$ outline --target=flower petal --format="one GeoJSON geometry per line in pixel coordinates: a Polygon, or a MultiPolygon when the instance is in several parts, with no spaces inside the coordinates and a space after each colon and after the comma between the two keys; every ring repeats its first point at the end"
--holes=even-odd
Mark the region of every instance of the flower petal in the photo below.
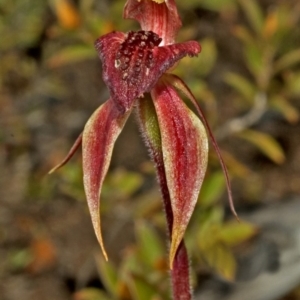
{"type": "Polygon", "coordinates": [[[81,145],[82,141],[82,134],[80,134],[71,148],[69,152],[65,158],[57,165],[48,172],[48,174],[52,174],[54,172],[58,169],[65,165],[72,157],[80,145],[81,145]]]}
{"type": "Polygon", "coordinates": [[[85,126],[82,139],[83,157],[83,178],[85,191],[93,225],[98,241],[102,249],[104,255],[107,261],[107,255],[104,247],[101,233],[100,214],[100,194],[104,178],[105,178],[110,162],[114,144],[128,117],[130,110],[125,114],[121,114],[119,110],[115,106],[113,101],[110,99],[98,108],[91,117],[85,126]]]}
{"type": "Polygon", "coordinates": [[[195,206],[207,167],[208,151],[208,142],[205,129],[201,122],[197,117],[182,101],[172,86],[165,84],[162,79],[151,92],[157,114],[161,135],[163,156],[166,174],[167,182],[171,198],[171,203],[174,217],[170,253],[170,267],[172,268],[173,261],[178,247],[181,241],[195,206]]]}
{"type": "Polygon", "coordinates": [[[146,31],[152,31],[157,34],[163,39],[161,45],[167,45],[175,43],[175,37],[182,24],[176,8],[175,0],[167,0],[162,3],[157,3],[153,1],[149,0],[128,0],[126,4],[125,4],[123,16],[124,18],[133,19],[137,20],[140,24],[142,29],[146,31]]]}
{"type": "Polygon", "coordinates": [[[103,80],[108,87],[111,93],[111,96],[120,110],[123,111],[132,106],[126,98],[125,101],[122,97],[121,101],[116,95],[119,93],[127,95],[127,90],[122,85],[120,86],[121,81],[119,72],[117,72],[115,65],[116,58],[116,54],[119,48],[121,43],[125,41],[126,35],[121,32],[112,32],[99,38],[95,42],[95,47],[102,62],[102,74],[103,80]]]}
{"type": "MultiPolygon", "coordinates": [[[[159,77],[169,69],[178,61],[187,55],[191,57],[196,56],[200,53],[201,47],[199,43],[195,41],[186,41],[188,42],[179,43],[167,46],[154,48],[153,53],[156,72],[159,77]]],[[[156,77],[156,80],[160,79],[156,77]]],[[[152,84],[151,88],[154,86],[152,84]]]]}
{"type": "Polygon", "coordinates": [[[200,51],[200,45],[195,41],[186,42],[163,47],[157,47],[158,36],[152,32],[139,31],[137,32],[130,32],[126,35],[119,32],[113,32],[101,37],[96,41],[95,46],[103,63],[103,79],[110,91],[111,97],[121,112],[128,110],[136,98],[142,97],[145,92],[149,92],[161,76],[165,72],[184,56],[188,55],[192,56],[197,55],[200,51]]]}

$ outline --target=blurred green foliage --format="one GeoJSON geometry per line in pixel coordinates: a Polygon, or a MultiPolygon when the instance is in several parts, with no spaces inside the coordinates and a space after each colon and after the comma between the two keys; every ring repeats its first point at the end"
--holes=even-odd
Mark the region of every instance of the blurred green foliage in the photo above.
{"type": "MultiPolygon", "coordinates": [[[[186,81],[197,98],[205,108],[207,117],[214,128],[220,141],[230,137],[244,143],[249,143],[276,164],[284,164],[285,152],[274,136],[267,132],[263,132],[257,125],[267,113],[278,113],[288,122],[293,124],[299,121],[300,73],[300,1],[278,1],[267,9],[259,0],[191,0],[177,2],[186,22],[179,36],[179,40],[198,39],[202,46],[202,53],[196,58],[182,60],[175,72],[186,81]],[[226,24],[227,31],[222,32],[229,43],[234,42],[238,48],[235,53],[239,67],[219,69],[220,47],[215,36],[203,36],[201,19],[195,14],[187,18],[192,11],[210,14],[226,24]],[[232,105],[231,118],[221,125],[224,97],[230,98],[232,105]],[[228,93],[224,94],[215,88],[214,80],[210,80],[216,73],[221,80],[221,84],[227,85],[228,93]]],[[[138,27],[135,22],[121,20],[124,0],[113,1],[79,0],[75,3],[65,0],[16,0],[10,1],[0,0],[0,95],[17,92],[21,93],[39,69],[54,70],[97,57],[93,44],[97,37],[113,30],[130,30],[138,27]],[[40,46],[41,58],[37,59],[28,54],[29,49],[40,46]]],[[[158,191],[143,190],[146,179],[154,175],[153,169],[147,166],[143,171],[135,172],[117,168],[110,172],[103,188],[101,215],[112,214],[122,207],[123,217],[127,220],[135,220],[135,241],[128,245],[119,264],[107,263],[97,253],[96,258],[99,275],[106,290],[85,289],[74,294],[75,300],[120,299],[169,299],[168,280],[167,248],[164,235],[165,224],[158,191]]],[[[197,273],[211,271],[230,281],[234,281],[237,268],[234,249],[256,235],[260,231],[254,224],[231,222],[226,218],[225,209],[219,202],[225,192],[225,183],[214,153],[211,153],[210,166],[186,238],[193,265],[197,273]]],[[[57,189],[63,194],[76,199],[84,200],[81,166],[79,160],[67,165],[41,187],[37,187],[35,180],[44,169],[31,176],[27,191],[31,196],[46,195],[50,199],[57,189]]],[[[236,156],[224,151],[224,157],[233,180],[241,182],[248,198],[253,201],[261,195],[260,174],[255,174],[249,165],[236,156]]],[[[27,142],[31,135],[17,115],[0,128],[0,138],[4,143],[8,139],[3,129],[7,126],[20,127],[22,144],[27,142]]],[[[49,93],[62,95],[67,93],[56,84],[57,80],[50,75],[39,82],[39,88],[43,94],[49,93]]],[[[25,249],[14,251],[9,259],[16,270],[29,264],[30,254],[25,249]]],[[[1,104],[7,108],[14,106],[1,95],[1,104]]]]}

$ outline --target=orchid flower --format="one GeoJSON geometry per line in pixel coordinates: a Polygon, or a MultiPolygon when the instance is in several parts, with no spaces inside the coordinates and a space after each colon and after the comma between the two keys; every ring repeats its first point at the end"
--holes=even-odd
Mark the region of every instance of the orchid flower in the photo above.
{"type": "Polygon", "coordinates": [[[94,230],[105,257],[107,259],[101,232],[100,211],[100,195],[103,182],[108,170],[115,142],[132,111],[136,111],[139,121],[140,129],[156,166],[162,193],[165,199],[169,199],[169,203],[165,203],[171,241],[170,252],[170,264],[171,270],[177,252],[196,204],[200,189],[206,172],[208,156],[208,141],[206,129],[211,137],[220,159],[228,183],[230,199],[231,195],[227,172],[216,143],[198,104],[191,92],[181,79],[168,72],[182,58],[188,55],[192,57],[198,54],[201,49],[199,43],[195,41],[189,41],[181,43],[175,43],[175,37],[181,25],[174,0],[128,0],[124,9],[124,18],[136,19],[140,24],[141,30],[126,33],[115,31],[98,38],[94,44],[102,62],[103,72],[103,79],[110,92],[110,98],[95,111],[86,124],[84,129],[67,156],[53,171],[66,163],[81,143],[83,151],[83,162],[84,186],[94,230]],[[179,92],[183,93],[186,97],[190,99],[197,109],[200,119],[189,109],[181,99],[179,92]]]}

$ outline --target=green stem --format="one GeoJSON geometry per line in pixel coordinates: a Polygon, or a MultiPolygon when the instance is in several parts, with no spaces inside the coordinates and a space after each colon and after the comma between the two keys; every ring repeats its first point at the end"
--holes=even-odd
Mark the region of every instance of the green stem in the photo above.
{"type": "MultiPolygon", "coordinates": [[[[179,246],[175,256],[173,264],[173,268],[171,272],[172,292],[174,300],[189,300],[192,298],[190,282],[189,265],[188,255],[183,239],[179,246]]],[[[155,163],[163,200],[164,209],[167,221],[169,237],[170,238],[172,234],[173,216],[171,205],[170,197],[167,185],[164,167],[162,163],[162,155],[156,153],[153,158],[155,163]]]]}

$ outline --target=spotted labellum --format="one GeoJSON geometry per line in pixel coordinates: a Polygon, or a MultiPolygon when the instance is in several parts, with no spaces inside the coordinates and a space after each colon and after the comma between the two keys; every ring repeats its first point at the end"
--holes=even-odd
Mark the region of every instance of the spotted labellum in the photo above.
{"type": "MultiPolygon", "coordinates": [[[[212,139],[212,143],[218,154],[227,180],[230,203],[233,211],[228,175],[217,145],[199,106],[190,90],[180,78],[170,73],[170,69],[182,58],[186,56],[192,57],[199,54],[201,49],[199,43],[195,41],[175,43],[175,37],[181,25],[174,0],[128,0],[124,9],[124,18],[136,19],[141,24],[141,30],[126,33],[115,31],[98,38],[94,45],[102,62],[103,79],[110,92],[110,98],[95,111],[86,124],[84,129],[67,156],[54,170],[66,163],[82,142],[84,185],[85,191],[94,229],[106,260],[107,257],[101,234],[100,213],[100,193],[110,162],[114,144],[132,110],[136,110],[139,126],[156,167],[164,204],[170,238],[170,264],[174,295],[190,295],[188,277],[188,260],[183,241],[183,237],[195,206],[206,171],[208,156],[208,142],[207,133],[212,139]],[[181,93],[191,100],[197,110],[199,117],[187,107],[181,99],[181,93]],[[186,276],[186,280],[181,282],[180,276],[186,276]],[[178,285],[182,291],[175,291],[178,285]]],[[[188,297],[179,299],[191,299],[188,297]]]]}

